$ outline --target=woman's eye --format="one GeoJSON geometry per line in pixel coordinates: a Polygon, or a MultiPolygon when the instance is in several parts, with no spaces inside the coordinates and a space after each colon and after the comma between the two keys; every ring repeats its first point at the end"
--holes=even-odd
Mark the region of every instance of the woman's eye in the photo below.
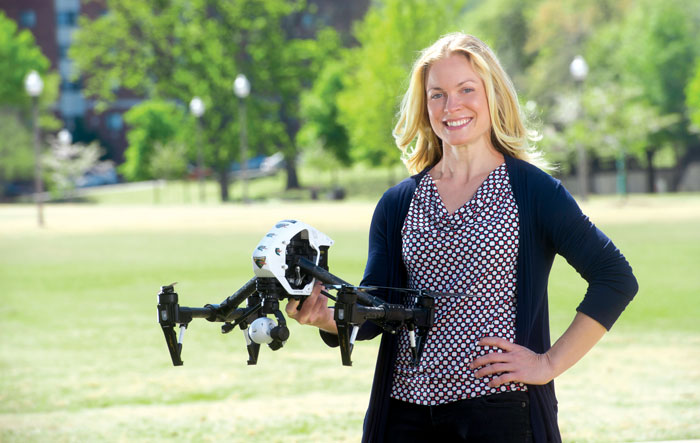
{"type": "Polygon", "coordinates": [[[464,88],[463,91],[465,93],[473,92],[474,90],[471,88],[464,88]]]}
{"type": "Polygon", "coordinates": [[[436,93],[432,95],[429,97],[432,99],[437,99],[442,98],[443,94],[441,93],[436,93]]]}

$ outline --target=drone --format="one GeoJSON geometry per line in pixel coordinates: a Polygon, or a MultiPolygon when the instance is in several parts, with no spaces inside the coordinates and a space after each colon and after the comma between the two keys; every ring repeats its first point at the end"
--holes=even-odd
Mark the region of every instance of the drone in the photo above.
{"type": "Polygon", "coordinates": [[[352,366],[351,356],[359,327],[368,320],[390,333],[395,333],[401,328],[407,329],[413,366],[419,363],[427,334],[434,322],[436,297],[442,294],[423,290],[372,286],[354,286],[329,272],[328,263],[328,251],[334,240],[314,228],[298,220],[281,220],[265,235],[255,248],[252,255],[252,265],[254,276],[232,295],[217,304],[207,304],[201,308],[180,306],[174,283],[160,287],[157,309],[159,323],[163,331],[173,366],[183,366],[182,353],[184,334],[189,324],[196,318],[203,318],[210,322],[222,322],[221,332],[226,334],[238,327],[243,331],[248,353],[247,365],[257,365],[260,347],[264,343],[274,351],[281,349],[290,336],[285,317],[280,309],[280,301],[291,299],[299,301],[298,310],[310,295],[317,280],[326,287],[321,293],[334,303],[334,319],[337,326],[342,365],[352,366]],[[407,295],[405,304],[392,304],[370,293],[382,290],[395,290],[407,295]],[[336,295],[329,294],[328,290],[336,291],[336,295]]]}

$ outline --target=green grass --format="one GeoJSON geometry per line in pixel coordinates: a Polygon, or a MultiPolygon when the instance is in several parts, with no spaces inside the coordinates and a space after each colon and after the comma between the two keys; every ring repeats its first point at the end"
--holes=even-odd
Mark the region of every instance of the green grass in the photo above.
{"type": "MultiPolygon", "coordinates": [[[[314,330],[293,325],[289,342],[280,352],[262,348],[258,366],[248,366],[242,333],[220,334],[218,325],[199,320],[192,323],[185,337],[184,367],[173,368],[154,314],[158,286],[176,281],[182,305],[196,306],[221,301],[251,277],[250,252],[273,223],[288,214],[320,228],[335,240],[330,256],[331,270],[350,281],[359,282],[366,254],[366,231],[373,205],[369,203],[214,205],[132,205],[125,201],[98,205],[47,205],[47,228],[36,229],[33,206],[0,206],[0,442],[139,441],[358,441],[369,394],[377,342],[359,343],[353,355],[354,367],[342,367],[338,350],[325,347],[314,330]]],[[[586,206],[586,211],[626,254],[640,282],[640,292],[613,329],[590,354],[557,380],[561,428],[566,442],[627,441],[700,438],[700,329],[699,325],[700,263],[700,195],[668,198],[634,197],[622,206],[616,199],[597,199],[586,206]]],[[[551,276],[550,298],[553,338],[562,332],[572,318],[586,284],[559,258],[551,276]]]]}

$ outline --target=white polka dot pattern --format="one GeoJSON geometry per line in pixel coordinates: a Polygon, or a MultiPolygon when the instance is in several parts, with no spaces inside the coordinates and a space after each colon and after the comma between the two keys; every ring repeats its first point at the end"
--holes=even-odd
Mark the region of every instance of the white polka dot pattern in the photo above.
{"type": "Polygon", "coordinates": [[[430,173],[424,176],[415,192],[402,230],[403,256],[409,276],[409,287],[439,292],[467,294],[471,296],[451,296],[439,297],[436,302],[435,323],[428,333],[420,365],[412,367],[407,333],[402,329],[399,336],[399,350],[395,366],[391,397],[416,404],[434,405],[501,392],[527,389],[523,384],[513,383],[490,389],[487,384],[493,377],[476,378],[468,365],[474,358],[492,352],[493,348],[477,346],[478,340],[489,335],[515,341],[516,271],[518,248],[518,214],[505,163],[489,174],[472,199],[452,214],[446,210],[430,173]]]}

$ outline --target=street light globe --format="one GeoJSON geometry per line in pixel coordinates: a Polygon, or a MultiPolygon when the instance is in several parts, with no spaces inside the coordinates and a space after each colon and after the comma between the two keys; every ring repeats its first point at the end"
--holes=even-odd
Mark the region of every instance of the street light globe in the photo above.
{"type": "Polygon", "coordinates": [[[235,93],[240,99],[245,98],[249,95],[251,87],[249,82],[246,76],[242,74],[238,74],[234,82],[233,87],[235,93]]]}
{"type": "Polygon", "coordinates": [[[197,95],[190,100],[189,107],[190,111],[195,117],[199,118],[204,114],[205,110],[205,106],[203,101],[197,95]]]}
{"type": "Polygon", "coordinates": [[[575,81],[583,81],[588,76],[589,69],[588,65],[585,60],[581,55],[577,55],[573,60],[570,65],[570,72],[575,81]]]}
{"type": "Polygon", "coordinates": [[[66,146],[71,144],[72,142],[72,136],[69,130],[65,129],[60,130],[57,135],[57,138],[60,144],[66,146]]]}
{"type": "Polygon", "coordinates": [[[32,69],[26,77],[24,83],[26,92],[32,97],[36,97],[40,95],[43,89],[44,84],[42,79],[38,72],[32,69]]]}

